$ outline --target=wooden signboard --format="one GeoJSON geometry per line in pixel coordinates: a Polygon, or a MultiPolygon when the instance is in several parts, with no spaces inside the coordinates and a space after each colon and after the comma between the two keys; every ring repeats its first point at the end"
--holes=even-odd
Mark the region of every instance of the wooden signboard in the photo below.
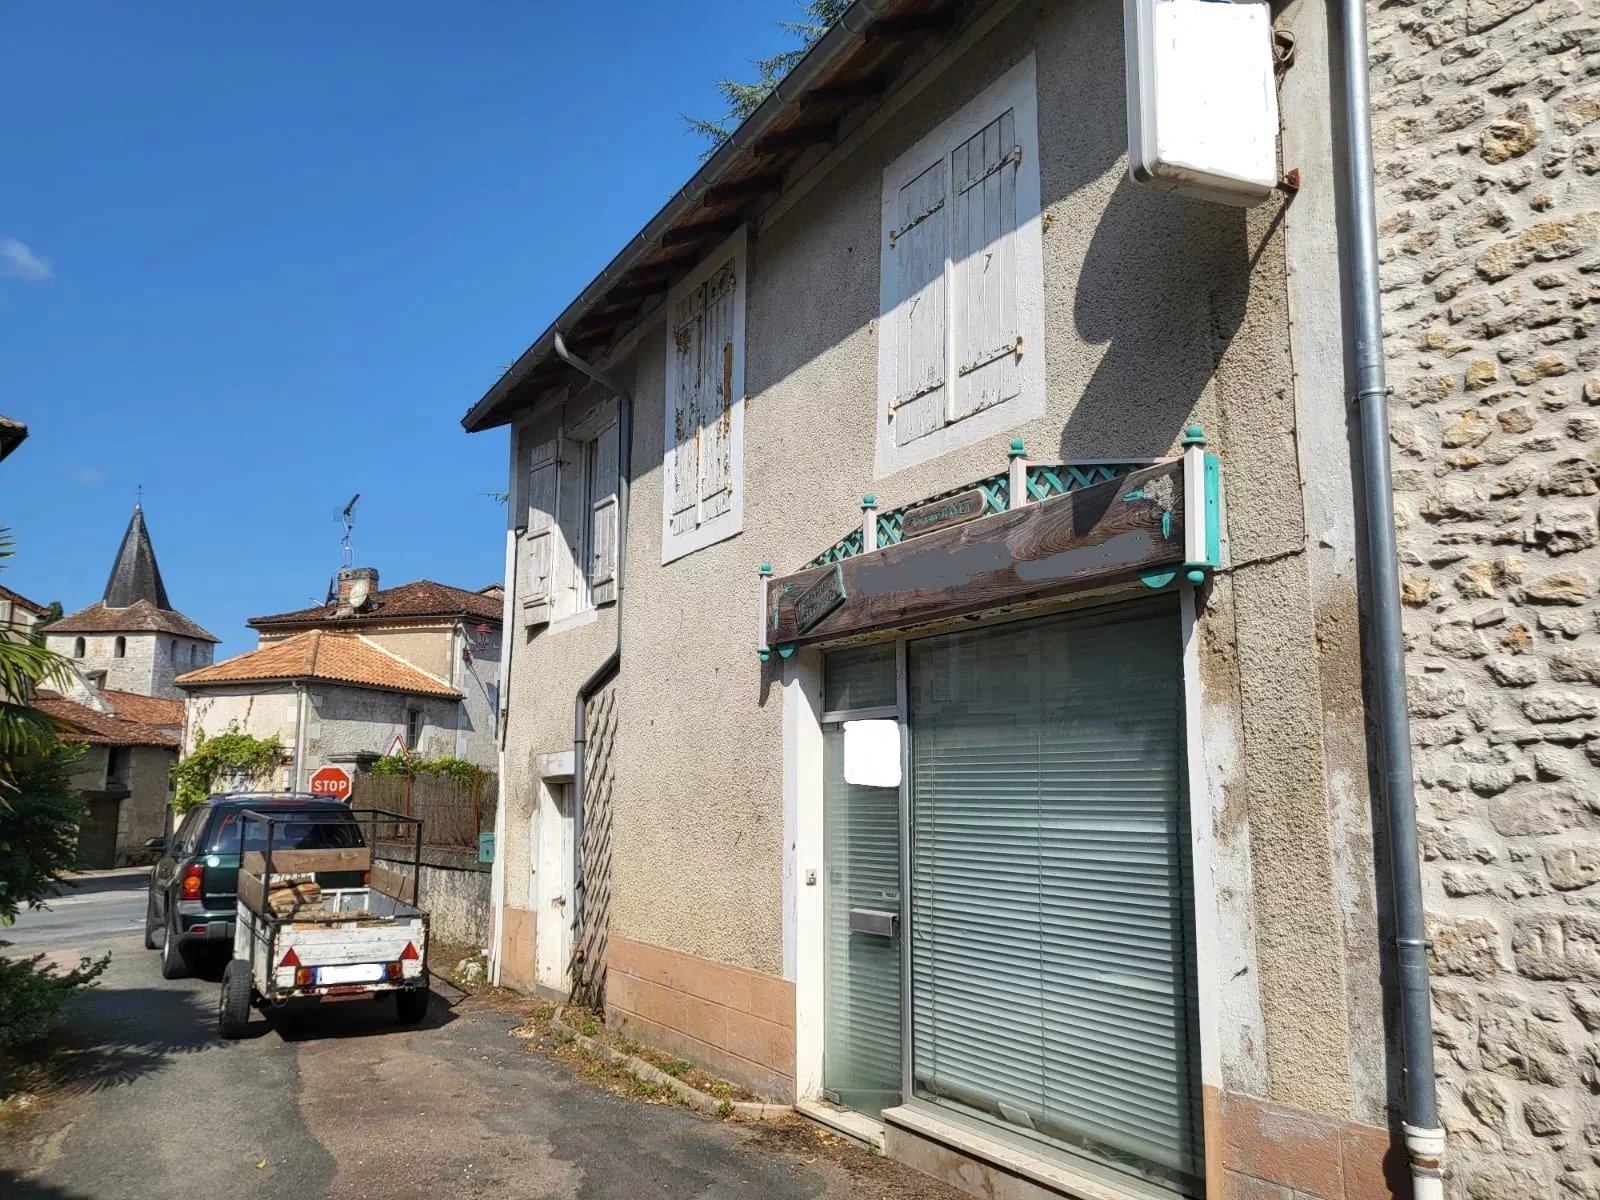
{"type": "Polygon", "coordinates": [[[973,520],[983,515],[985,505],[984,492],[977,487],[906,511],[902,515],[901,537],[905,539],[923,535],[973,520]]]}
{"type": "MultiPolygon", "coordinates": [[[[1184,464],[1176,458],[1091,487],[979,519],[965,518],[885,548],[768,581],[766,645],[830,639],[991,609],[1136,578],[1146,569],[1182,566],[1186,557],[1184,464]]],[[[951,497],[924,507],[938,509],[959,498],[951,497]]]]}

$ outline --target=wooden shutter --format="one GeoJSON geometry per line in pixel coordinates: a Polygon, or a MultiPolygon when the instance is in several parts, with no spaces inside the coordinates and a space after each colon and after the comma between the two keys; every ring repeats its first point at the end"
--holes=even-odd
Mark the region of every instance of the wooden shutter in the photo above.
{"type": "Polygon", "coordinates": [[[668,447],[669,465],[666,496],[668,524],[671,535],[692,531],[698,523],[700,487],[700,424],[702,409],[701,395],[704,361],[706,288],[702,285],[674,304],[672,315],[673,358],[669,382],[673,443],[668,447]]]}
{"type": "Polygon", "coordinates": [[[735,308],[737,297],[735,264],[731,258],[704,285],[704,314],[702,342],[700,444],[699,520],[702,524],[730,510],[732,500],[731,409],[734,402],[735,308]]]}
{"type": "Polygon", "coordinates": [[[535,445],[531,456],[529,474],[529,506],[526,537],[527,573],[523,594],[524,623],[529,626],[546,623],[551,619],[551,582],[554,564],[554,544],[558,491],[557,443],[552,440],[535,445]]]}
{"type": "Polygon", "coordinates": [[[1016,140],[1013,112],[1008,111],[953,152],[953,198],[951,218],[953,339],[956,353],[956,372],[951,417],[956,420],[1020,394],[1022,345],[1017,307],[1016,212],[1016,180],[1022,152],[1016,140]]]}
{"type": "Polygon", "coordinates": [[[949,248],[946,207],[946,161],[942,159],[900,190],[894,228],[890,232],[890,256],[896,306],[891,318],[895,365],[895,392],[891,414],[896,444],[904,445],[942,426],[946,416],[947,340],[945,275],[949,248]]]}
{"type": "Polygon", "coordinates": [[[596,605],[612,602],[615,598],[617,559],[617,543],[619,435],[617,422],[613,421],[603,428],[597,437],[594,457],[594,478],[589,489],[592,497],[589,570],[592,601],[596,605]]]}
{"type": "Polygon", "coordinates": [[[564,596],[557,615],[566,616],[588,607],[586,563],[583,559],[585,528],[590,519],[590,498],[586,490],[585,460],[587,444],[563,435],[558,442],[558,484],[557,527],[559,538],[555,558],[552,590],[564,596]]]}

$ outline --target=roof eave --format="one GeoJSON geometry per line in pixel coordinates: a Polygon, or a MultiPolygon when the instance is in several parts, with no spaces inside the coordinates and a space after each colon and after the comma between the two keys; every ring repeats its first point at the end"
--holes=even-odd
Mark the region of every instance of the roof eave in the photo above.
{"type": "Polygon", "coordinates": [[[511,414],[498,411],[538,364],[553,352],[555,334],[577,322],[650,251],[655,248],[666,231],[681,217],[688,213],[740,158],[754,148],[755,142],[796,104],[807,87],[863,38],[873,18],[894,0],[857,0],[776,86],[760,106],[743,121],[700,168],[602,270],[462,418],[463,428],[470,434],[509,423],[511,414]]]}
{"type": "Polygon", "coordinates": [[[464,698],[460,691],[453,689],[442,691],[400,687],[348,680],[319,675],[295,674],[247,678],[227,679],[187,680],[183,675],[174,679],[174,685],[187,691],[215,687],[228,687],[270,685],[296,683],[342,686],[406,695],[423,696],[447,700],[460,700],[464,698]]]}

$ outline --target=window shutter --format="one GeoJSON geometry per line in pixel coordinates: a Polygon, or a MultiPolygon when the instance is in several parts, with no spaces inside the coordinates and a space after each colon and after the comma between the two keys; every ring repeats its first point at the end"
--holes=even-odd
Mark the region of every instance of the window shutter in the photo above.
{"type": "Polygon", "coordinates": [[[677,534],[692,530],[697,526],[700,489],[700,424],[702,408],[701,396],[705,333],[705,286],[696,288],[673,307],[673,352],[671,398],[674,436],[667,492],[668,520],[671,534],[677,534]]]}
{"type": "Polygon", "coordinates": [[[1017,308],[1016,181],[1022,151],[1017,142],[1013,112],[1008,111],[954,151],[953,159],[952,250],[952,313],[957,365],[951,419],[959,419],[1020,394],[1022,346],[1017,308]]]}
{"type": "Polygon", "coordinates": [[[524,622],[529,626],[546,623],[551,619],[551,580],[554,563],[554,535],[558,490],[558,470],[555,441],[548,441],[534,446],[529,471],[529,508],[526,541],[528,564],[523,599],[524,622]]]}
{"type": "Polygon", "coordinates": [[[732,496],[731,438],[730,434],[734,363],[734,329],[736,294],[736,270],[731,258],[706,282],[702,346],[700,443],[699,521],[703,523],[730,510],[732,496]]]}
{"type": "Polygon", "coordinates": [[[946,162],[942,159],[900,190],[894,229],[889,234],[896,302],[890,334],[895,350],[895,393],[891,415],[897,445],[904,445],[942,426],[945,421],[947,365],[946,267],[949,250],[946,208],[946,162]]]}
{"type": "Polygon", "coordinates": [[[617,557],[617,544],[619,436],[618,425],[614,420],[598,434],[594,457],[595,477],[590,487],[592,502],[589,570],[592,600],[596,606],[615,600],[617,557]]]}
{"type": "Polygon", "coordinates": [[[560,540],[556,548],[551,591],[567,595],[558,606],[558,615],[567,616],[586,607],[587,578],[586,564],[581,561],[584,526],[590,519],[590,498],[585,492],[585,443],[563,436],[558,439],[558,480],[557,529],[560,540]]]}

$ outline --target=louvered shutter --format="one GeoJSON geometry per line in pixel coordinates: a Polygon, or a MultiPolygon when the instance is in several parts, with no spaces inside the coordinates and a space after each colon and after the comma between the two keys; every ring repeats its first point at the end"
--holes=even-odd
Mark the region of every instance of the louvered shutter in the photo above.
{"type": "Polygon", "coordinates": [[[918,1093],[980,1114],[1021,1133],[1077,1149],[1178,1191],[1195,1193],[1203,1174],[1187,826],[1183,780],[1182,695],[1176,611],[1166,605],[1054,618],[912,642],[909,651],[912,752],[912,960],[914,1064],[918,1093]]]}
{"type": "Polygon", "coordinates": [[[551,596],[558,489],[557,443],[553,440],[535,445],[531,456],[529,474],[529,504],[526,539],[527,571],[523,594],[524,622],[529,626],[546,623],[551,619],[551,596]]]}
{"type": "Polygon", "coordinates": [[[559,615],[566,616],[587,607],[587,563],[583,557],[584,528],[591,518],[587,464],[588,444],[562,435],[558,440],[558,494],[556,531],[560,541],[555,557],[552,591],[566,595],[558,607],[559,615]]]}
{"type": "Polygon", "coordinates": [[[736,270],[731,258],[704,284],[704,315],[700,380],[700,444],[699,523],[704,523],[730,510],[732,496],[731,425],[734,379],[734,330],[736,295],[736,270]]]}
{"type": "Polygon", "coordinates": [[[666,500],[669,529],[673,535],[693,530],[698,522],[700,490],[700,425],[703,408],[701,397],[704,364],[705,326],[705,288],[702,284],[673,305],[672,317],[672,356],[669,401],[671,405],[673,443],[669,450],[669,465],[666,500]]]}
{"type": "Polygon", "coordinates": [[[944,425],[946,414],[947,346],[946,269],[949,252],[946,205],[947,162],[942,159],[900,190],[895,213],[895,226],[890,232],[890,268],[895,302],[889,334],[895,352],[895,390],[891,418],[896,443],[902,446],[944,425]]]}
{"type": "Polygon", "coordinates": [[[615,599],[617,556],[618,474],[619,448],[617,423],[613,420],[597,436],[594,455],[594,477],[590,489],[592,501],[590,542],[591,554],[588,566],[592,600],[595,605],[609,603],[615,599]]]}
{"type": "Polygon", "coordinates": [[[1016,396],[1021,390],[1020,356],[1023,350],[1017,306],[1016,181],[1022,151],[1016,140],[1013,112],[1009,111],[955,150],[953,157],[952,254],[952,312],[956,365],[952,418],[957,419],[1016,396]]]}

